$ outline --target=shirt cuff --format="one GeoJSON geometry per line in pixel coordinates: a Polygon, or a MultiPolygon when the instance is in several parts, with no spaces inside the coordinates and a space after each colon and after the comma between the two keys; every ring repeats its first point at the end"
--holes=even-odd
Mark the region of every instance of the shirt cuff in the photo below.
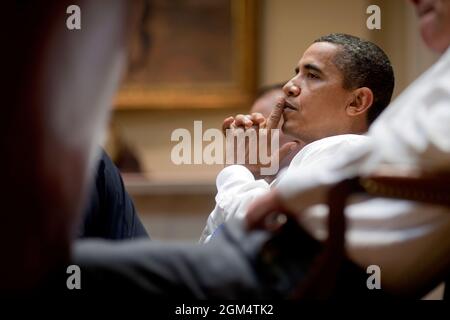
{"type": "Polygon", "coordinates": [[[251,182],[256,180],[253,175],[245,166],[239,165],[233,165],[226,167],[220,171],[217,177],[216,181],[216,185],[219,192],[224,188],[228,186],[232,185],[238,182],[251,182]]]}

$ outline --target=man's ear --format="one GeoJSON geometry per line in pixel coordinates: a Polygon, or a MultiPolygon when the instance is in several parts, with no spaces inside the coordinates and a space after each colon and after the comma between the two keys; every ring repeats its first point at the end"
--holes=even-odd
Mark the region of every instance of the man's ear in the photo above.
{"type": "Polygon", "coordinates": [[[366,87],[360,87],[362,88],[355,89],[352,93],[352,98],[350,102],[347,107],[346,111],[349,116],[356,116],[368,111],[368,109],[372,106],[374,97],[372,90],[366,87]]]}

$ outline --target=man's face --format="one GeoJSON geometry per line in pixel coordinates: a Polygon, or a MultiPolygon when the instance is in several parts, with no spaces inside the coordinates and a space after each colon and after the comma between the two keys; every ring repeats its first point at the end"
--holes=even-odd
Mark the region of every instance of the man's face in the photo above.
{"type": "Polygon", "coordinates": [[[419,24],[422,37],[428,47],[433,50],[442,53],[450,46],[450,0],[411,0],[411,1],[415,7],[417,15],[419,18],[419,24]]]}
{"type": "Polygon", "coordinates": [[[295,75],[283,88],[286,98],[286,106],[283,113],[284,122],[282,130],[286,133],[307,143],[329,136],[340,134],[344,132],[349,120],[346,114],[346,107],[351,98],[351,92],[343,88],[343,76],[334,64],[333,59],[340,49],[334,44],[322,42],[312,44],[305,52],[295,70],[295,75]]]}

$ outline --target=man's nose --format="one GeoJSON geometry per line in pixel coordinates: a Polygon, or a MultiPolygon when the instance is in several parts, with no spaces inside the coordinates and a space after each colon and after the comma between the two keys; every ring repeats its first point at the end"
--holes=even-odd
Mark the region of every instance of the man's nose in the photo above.
{"type": "Polygon", "coordinates": [[[290,80],[283,88],[283,90],[286,96],[297,96],[300,94],[301,90],[299,87],[292,82],[290,80]]]}

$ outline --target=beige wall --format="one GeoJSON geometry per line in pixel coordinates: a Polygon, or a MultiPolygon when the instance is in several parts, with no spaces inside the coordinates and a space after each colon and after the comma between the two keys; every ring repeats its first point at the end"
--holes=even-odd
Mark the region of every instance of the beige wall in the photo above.
{"type": "MultiPolygon", "coordinates": [[[[259,84],[263,85],[288,79],[293,73],[293,69],[301,54],[316,37],[331,32],[345,32],[373,40],[381,46],[392,59],[397,79],[396,92],[400,91],[431,63],[436,58],[423,49],[415,27],[414,14],[405,1],[379,0],[370,2],[370,4],[379,4],[382,11],[382,31],[371,31],[366,28],[366,11],[369,1],[363,0],[313,0],[266,0],[260,2],[261,10],[259,29],[259,84]]],[[[177,128],[192,128],[194,120],[204,120],[204,128],[219,127],[223,118],[240,110],[224,110],[148,111],[115,111],[113,118],[125,137],[137,150],[149,177],[159,180],[172,179],[213,181],[221,166],[174,166],[170,160],[170,152],[175,143],[170,141],[171,131],[177,128]]]]}
{"type": "Polygon", "coordinates": [[[148,177],[154,180],[189,180],[214,181],[215,176],[222,166],[216,165],[184,165],[178,166],[173,164],[170,158],[172,149],[177,143],[171,141],[171,137],[172,131],[178,128],[185,128],[193,132],[194,120],[203,120],[203,131],[209,128],[220,128],[223,119],[227,116],[234,112],[225,109],[213,110],[199,109],[201,110],[177,110],[169,111],[165,110],[137,111],[122,111],[114,113],[114,120],[121,130],[126,139],[137,151],[142,163],[148,177]]]}
{"type": "Polygon", "coordinates": [[[260,45],[260,84],[268,84],[285,80],[292,76],[296,65],[304,50],[319,36],[335,32],[347,33],[366,38],[369,32],[365,26],[366,16],[365,12],[367,6],[365,0],[316,0],[312,1],[304,0],[267,0],[262,2],[260,45]]]}

